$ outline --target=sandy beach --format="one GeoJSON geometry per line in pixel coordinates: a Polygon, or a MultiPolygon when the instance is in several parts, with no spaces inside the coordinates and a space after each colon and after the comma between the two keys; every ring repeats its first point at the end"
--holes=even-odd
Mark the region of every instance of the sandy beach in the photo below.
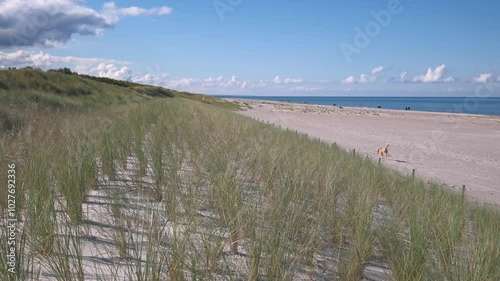
{"type": "Polygon", "coordinates": [[[362,108],[354,108],[285,103],[239,99],[226,99],[242,106],[241,114],[248,116],[286,128],[299,131],[328,142],[335,143],[348,150],[355,149],[357,153],[377,159],[376,149],[389,143],[389,156],[381,161],[384,165],[409,174],[414,168],[417,175],[429,180],[436,180],[453,189],[460,191],[465,184],[467,196],[479,202],[500,205],[500,117],[496,116],[420,112],[362,108]]]}

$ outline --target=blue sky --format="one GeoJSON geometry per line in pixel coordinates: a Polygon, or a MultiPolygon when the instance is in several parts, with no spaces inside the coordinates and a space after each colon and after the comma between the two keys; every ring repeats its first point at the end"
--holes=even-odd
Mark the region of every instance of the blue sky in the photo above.
{"type": "Polygon", "coordinates": [[[500,1],[447,0],[439,1],[417,0],[273,0],[219,0],[201,1],[183,0],[161,1],[134,0],[113,2],[58,0],[0,0],[0,67],[32,65],[44,69],[66,66],[77,72],[163,86],[168,88],[213,94],[252,95],[295,95],[470,96],[487,89],[487,95],[500,96],[500,48],[500,1]]]}

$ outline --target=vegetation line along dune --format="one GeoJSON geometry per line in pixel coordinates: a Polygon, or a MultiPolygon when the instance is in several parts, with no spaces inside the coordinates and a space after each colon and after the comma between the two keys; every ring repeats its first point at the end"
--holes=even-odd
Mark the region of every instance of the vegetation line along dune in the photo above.
{"type": "MultiPolygon", "coordinates": [[[[460,195],[380,166],[370,160],[300,134],[261,123],[227,110],[229,103],[204,96],[177,92],[159,88],[79,76],[65,71],[46,72],[30,69],[0,71],[1,130],[0,143],[0,167],[16,163],[17,269],[11,274],[5,266],[0,267],[0,276],[8,280],[344,280],[498,280],[500,273],[500,215],[497,209],[475,205],[460,195]]],[[[8,240],[6,189],[0,190],[0,241],[8,240]]],[[[0,247],[0,264],[7,264],[9,249],[3,241],[0,247]]],[[[7,183],[7,173],[1,171],[0,182],[7,183]]]]}

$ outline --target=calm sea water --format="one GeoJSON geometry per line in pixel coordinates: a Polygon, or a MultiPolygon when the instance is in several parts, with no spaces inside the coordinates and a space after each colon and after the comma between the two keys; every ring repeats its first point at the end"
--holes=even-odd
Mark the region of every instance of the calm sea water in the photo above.
{"type": "MultiPolygon", "coordinates": [[[[334,105],[338,106],[375,108],[379,106],[384,109],[391,109],[404,110],[407,106],[413,111],[446,112],[455,113],[480,114],[489,115],[500,115],[500,97],[477,98],[473,97],[326,97],[296,96],[292,97],[276,96],[230,96],[234,98],[238,98],[260,100],[283,101],[298,103],[305,103],[323,105],[334,105]]],[[[221,97],[231,97],[229,96],[218,96],[221,97]]]]}

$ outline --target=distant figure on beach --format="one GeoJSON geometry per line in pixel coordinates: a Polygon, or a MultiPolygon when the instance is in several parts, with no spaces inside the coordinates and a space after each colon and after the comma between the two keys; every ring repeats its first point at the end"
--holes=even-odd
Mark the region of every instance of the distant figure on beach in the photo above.
{"type": "Polygon", "coordinates": [[[379,156],[379,157],[383,158],[389,156],[388,153],[389,153],[388,150],[389,144],[385,144],[387,145],[385,147],[381,147],[377,148],[377,153],[379,156]]]}
{"type": "Polygon", "coordinates": [[[382,106],[378,106],[376,107],[380,109],[381,107],[382,106]]]}
{"type": "Polygon", "coordinates": [[[341,109],[343,109],[343,107],[341,106],[338,107],[341,109]]]}
{"type": "Polygon", "coordinates": [[[333,106],[336,106],[336,103],[334,103],[333,106]]]}

